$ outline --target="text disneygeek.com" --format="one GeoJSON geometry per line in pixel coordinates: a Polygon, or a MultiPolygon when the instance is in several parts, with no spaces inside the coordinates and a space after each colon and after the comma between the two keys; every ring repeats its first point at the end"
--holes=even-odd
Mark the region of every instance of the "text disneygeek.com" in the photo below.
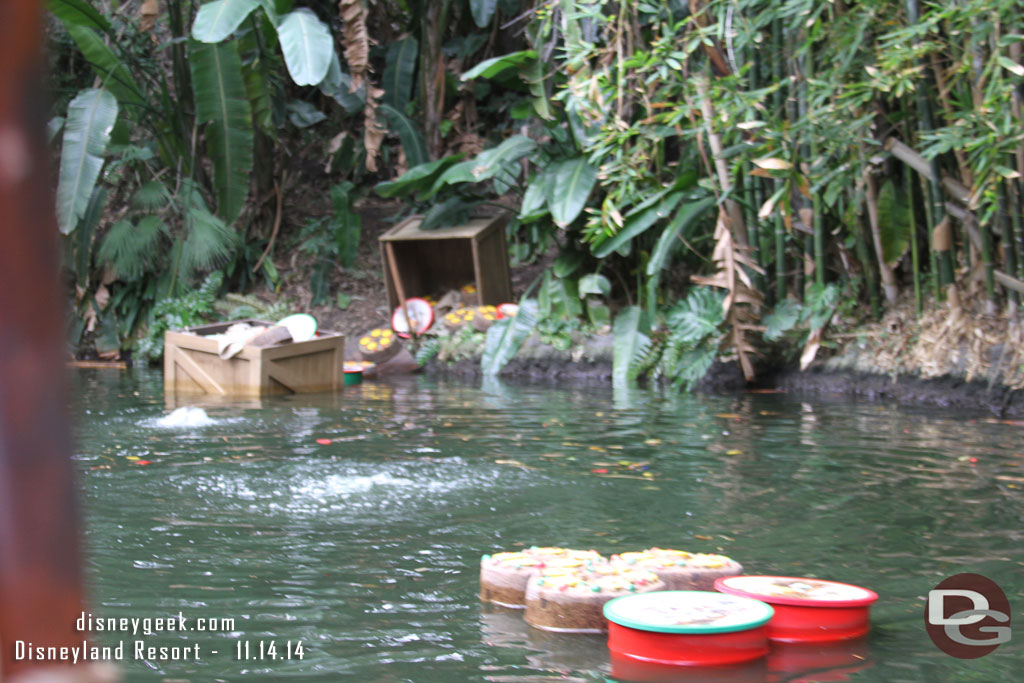
{"type": "Polygon", "coordinates": [[[175,615],[151,617],[99,617],[83,611],[75,624],[75,629],[84,634],[124,633],[133,635],[133,640],[120,640],[113,644],[98,645],[83,639],[80,644],[62,646],[40,645],[29,641],[13,640],[14,659],[55,662],[122,661],[130,660],[175,661],[198,661],[209,655],[215,656],[221,654],[240,660],[270,660],[303,659],[304,653],[302,641],[248,640],[235,632],[235,620],[231,618],[187,618],[181,611],[175,615]],[[181,642],[173,645],[156,644],[144,637],[167,633],[184,634],[191,632],[218,632],[231,639],[218,649],[202,647],[197,643],[181,642]]]}

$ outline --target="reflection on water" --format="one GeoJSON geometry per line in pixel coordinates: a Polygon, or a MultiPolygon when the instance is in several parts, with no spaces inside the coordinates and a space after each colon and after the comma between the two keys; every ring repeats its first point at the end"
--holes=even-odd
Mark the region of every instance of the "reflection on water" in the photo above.
{"type": "MultiPolygon", "coordinates": [[[[620,670],[598,637],[552,634],[529,629],[519,615],[483,608],[476,599],[479,555],[534,544],[590,548],[609,553],[658,545],[732,555],[754,573],[814,576],[865,585],[879,592],[870,639],[840,652],[781,651],[745,671],[715,672],[725,680],[1008,680],[1024,663],[1018,639],[980,661],[947,658],[932,645],[923,628],[923,596],[943,577],[966,570],[982,573],[1000,583],[1014,606],[1024,604],[1021,491],[1024,486],[1024,428],[930,410],[902,409],[888,404],[799,401],[776,395],[697,397],[595,388],[555,389],[491,383],[481,389],[414,378],[392,383],[367,382],[335,395],[166,402],[158,374],[79,371],[72,375],[81,477],[87,521],[88,571],[95,613],[119,618],[184,613],[189,618],[234,618],[228,631],[164,633],[145,638],[156,646],[198,642],[204,654],[199,662],[134,661],[126,664],[131,681],[298,677],[305,680],[430,681],[606,680],[620,670]],[[238,644],[247,641],[256,653],[260,642],[303,642],[304,659],[235,660],[238,644]],[[198,429],[159,429],[155,421],[188,404],[203,408],[213,423],[198,429]]],[[[107,634],[109,643],[132,634],[107,634]]]]}

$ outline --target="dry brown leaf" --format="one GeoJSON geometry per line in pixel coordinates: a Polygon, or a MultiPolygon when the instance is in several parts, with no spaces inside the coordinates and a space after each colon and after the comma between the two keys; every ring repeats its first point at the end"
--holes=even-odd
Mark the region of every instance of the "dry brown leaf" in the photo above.
{"type": "Polygon", "coordinates": [[[801,371],[806,370],[814,359],[820,347],[822,332],[822,328],[817,328],[812,331],[804,348],[800,360],[800,367],[801,371]]]}
{"type": "Polygon", "coordinates": [[[139,8],[139,30],[142,32],[149,32],[153,27],[159,15],[159,4],[158,0],[143,0],[139,8]]]}
{"type": "Polygon", "coordinates": [[[751,160],[757,167],[768,170],[788,170],[791,168],[791,164],[786,160],[779,158],[764,158],[751,160]]]}
{"type": "Polygon", "coordinates": [[[352,79],[350,91],[354,92],[363,85],[369,71],[369,61],[368,57],[370,40],[366,25],[366,9],[361,0],[339,0],[339,13],[344,25],[344,56],[352,79]]]}
{"type": "Polygon", "coordinates": [[[694,276],[690,279],[697,284],[718,287],[726,290],[726,296],[723,302],[723,314],[729,327],[728,341],[736,354],[747,382],[755,378],[752,356],[756,351],[746,338],[745,333],[755,328],[758,308],[763,300],[761,294],[753,287],[743,264],[754,264],[743,248],[734,244],[728,222],[728,214],[720,207],[715,234],[716,243],[712,256],[719,269],[713,276],[694,276]]]}
{"type": "Polygon", "coordinates": [[[108,288],[104,285],[101,284],[97,289],[94,296],[96,304],[98,305],[100,310],[105,310],[110,298],[110,294],[108,288]]]}
{"type": "Polygon", "coordinates": [[[377,172],[377,158],[387,131],[377,117],[378,100],[385,92],[381,89],[372,87],[367,89],[367,97],[364,112],[364,145],[366,152],[366,167],[369,172],[377,172]]]}

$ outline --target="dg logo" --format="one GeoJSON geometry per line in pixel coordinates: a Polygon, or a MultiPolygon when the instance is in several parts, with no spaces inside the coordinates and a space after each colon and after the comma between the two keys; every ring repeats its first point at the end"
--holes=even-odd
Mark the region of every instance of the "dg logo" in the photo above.
{"type": "Polygon", "coordinates": [[[946,654],[963,659],[976,659],[991,653],[1001,644],[1009,642],[1011,636],[1009,603],[1002,589],[993,581],[979,574],[964,573],[952,576],[944,580],[928,593],[925,614],[926,629],[933,642],[946,654]]]}

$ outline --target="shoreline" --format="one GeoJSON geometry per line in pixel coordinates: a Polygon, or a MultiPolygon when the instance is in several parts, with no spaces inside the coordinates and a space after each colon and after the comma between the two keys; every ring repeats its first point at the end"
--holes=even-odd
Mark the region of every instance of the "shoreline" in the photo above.
{"type": "MultiPolygon", "coordinates": [[[[1000,418],[1024,418],[1024,393],[998,383],[946,375],[934,378],[921,378],[906,374],[873,373],[842,366],[832,358],[817,362],[805,371],[786,365],[759,368],[757,381],[747,384],[736,362],[716,363],[695,389],[700,394],[731,394],[749,391],[777,391],[792,396],[836,396],[873,401],[893,401],[903,404],[937,407],[987,415],[1000,418]]],[[[498,376],[503,379],[543,384],[566,384],[574,386],[612,386],[612,359],[584,353],[575,360],[569,352],[559,352],[548,347],[548,353],[540,353],[535,349],[513,359],[498,376]]],[[[449,362],[432,359],[422,372],[431,377],[477,381],[483,378],[478,357],[449,362]]]]}

